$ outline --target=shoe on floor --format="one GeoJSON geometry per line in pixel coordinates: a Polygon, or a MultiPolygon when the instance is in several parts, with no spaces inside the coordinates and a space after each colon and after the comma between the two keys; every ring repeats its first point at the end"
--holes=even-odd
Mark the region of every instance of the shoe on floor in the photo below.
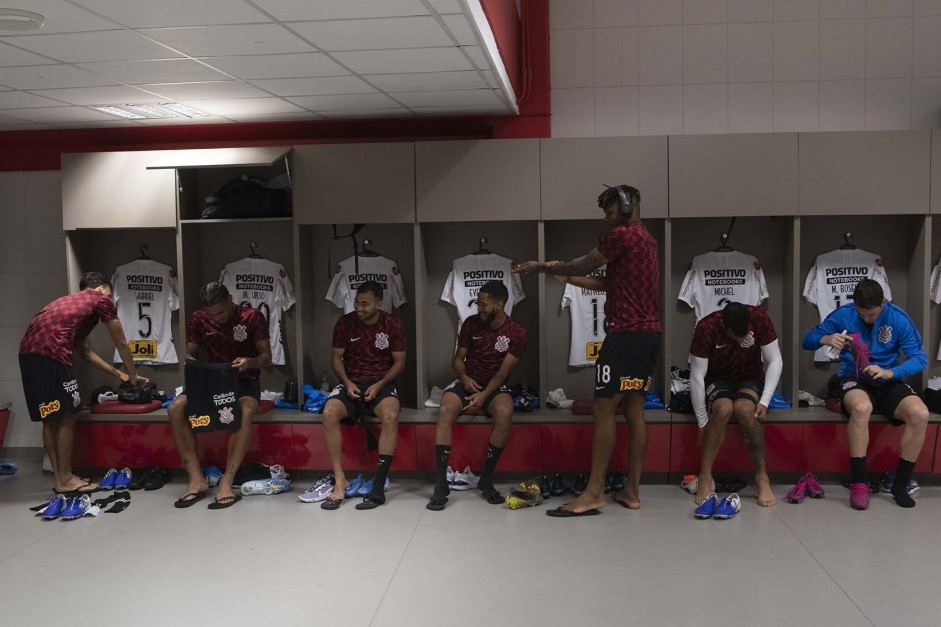
{"type": "Polygon", "coordinates": [[[348,485],[345,491],[345,497],[350,498],[356,496],[360,487],[362,486],[363,482],[363,478],[362,474],[358,474],[348,485]]]}
{"type": "Polygon", "coordinates": [[[786,499],[789,503],[798,504],[803,502],[807,493],[807,476],[802,476],[786,495],[786,499]]]}
{"type": "Polygon", "coordinates": [[[59,517],[63,509],[66,509],[67,501],[64,495],[55,495],[47,506],[38,513],[44,520],[52,520],[59,517]]]}
{"type": "Polygon", "coordinates": [[[626,475],[619,470],[621,469],[616,469],[612,475],[612,483],[611,487],[613,492],[621,492],[625,487],[627,479],[626,475]]]}
{"type": "Polygon", "coordinates": [[[449,464],[446,470],[446,479],[449,486],[452,486],[454,479],[455,472],[449,464]]]}
{"type": "Polygon", "coordinates": [[[49,474],[55,474],[51,463],[51,458],[45,453],[42,462],[42,472],[49,474]]]}
{"type": "Polygon", "coordinates": [[[83,495],[81,496],[73,497],[65,508],[61,512],[59,516],[61,520],[71,520],[81,518],[91,507],[91,498],[87,495],[83,495]]]}
{"type": "MultiPolygon", "coordinates": [[[[882,493],[891,493],[892,489],[894,486],[896,473],[895,470],[888,470],[880,485],[882,493]]],[[[910,478],[906,485],[906,490],[910,497],[920,490],[920,486],[914,478],[910,478]]]]}
{"type": "Polygon", "coordinates": [[[565,491],[564,483],[562,477],[560,473],[556,473],[552,480],[551,485],[551,496],[561,496],[565,491]]]}
{"type": "Polygon", "coordinates": [[[301,501],[307,503],[319,502],[325,500],[333,492],[335,479],[333,472],[319,479],[307,490],[297,498],[301,501]]]}
{"type": "MultiPolygon", "coordinates": [[[[356,496],[365,496],[371,494],[373,490],[375,477],[371,477],[368,481],[363,482],[359,487],[356,492],[356,496]]],[[[390,487],[391,483],[388,477],[386,477],[383,488],[384,491],[390,487]]]]}
{"type": "Polygon", "coordinates": [[[464,491],[476,488],[479,481],[479,476],[474,474],[468,464],[463,471],[455,471],[453,474],[452,481],[450,485],[451,489],[459,491],[464,491]]]}
{"type": "Polygon", "coordinates": [[[816,499],[824,498],[825,494],[824,488],[822,487],[813,473],[807,472],[804,476],[807,495],[816,499]]]}
{"type": "Polygon", "coordinates": [[[541,495],[544,499],[550,498],[551,492],[551,483],[548,475],[541,475],[538,479],[540,487],[541,495]]]}
{"type": "Polygon", "coordinates": [[[695,495],[698,489],[698,475],[692,474],[688,474],[683,477],[681,481],[681,488],[691,494],[695,495]]]}
{"type": "Polygon", "coordinates": [[[17,465],[11,462],[0,461],[0,475],[12,475],[16,474],[17,470],[17,465]]]}
{"type": "Polygon", "coordinates": [[[506,503],[510,509],[518,509],[524,507],[532,507],[542,504],[543,500],[541,488],[538,482],[534,480],[520,482],[518,489],[512,489],[505,499],[506,503]]]}
{"type": "Polygon", "coordinates": [[[719,501],[718,497],[716,493],[712,493],[695,509],[694,514],[695,518],[700,519],[707,519],[712,517],[716,511],[719,501]]]}
{"type": "Polygon", "coordinates": [[[713,519],[732,519],[741,509],[741,499],[737,493],[732,493],[721,500],[718,504],[713,514],[713,519]]]}
{"type": "Polygon", "coordinates": [[[850,484],[850,504],[853,509],[862,510],[868,509],[870,500],[870,489],[868,485],[869,484],[856,482],[850,484]]]}
{"type": "Polygon", "coordinates": [[[220,481],[224,473],[216,466],[212,465],[203,470],[203,475],[206,480],[209,487],[216,487],[220,481]]]}
{"type": "Polygon", "coordinates": [[[120,471],[118,471],[113,483],[113,489],[118,490],[127,490],[132,482],[132,471],[127,466],[120,471]]]}
{"type": "Polygon", "coordinates": [[[291,484],[289,480],[280,478],[271,478],[269,479],[248,481],[241,484],[240,488],[240,492],[243,496],[260,495],[272,495],[281,493],[289,490],[291,484]]]}
{"type": "Polygon", "coordinates": [[[269,467],[271,478],[276,479],[285,479],[289,480],[290,476],[282,464],[274,464],[269,467]]]}
{"type": "Polygon", "coordinates": [[[169,479],[169,473],[165,468],[158,466],[152,466],[143,481],[143,488],[147,491],[151,491],[160,489],[165,486],[169,479]]]}
{"type": "Polygon", "coordinates": [[[572,485],[571,490],[576,496],[581,494],[586,489],[587,485],[587,481],[585,478],[584,474],[580,473],[576,477],[575,481],[572,485]]]}
{"type": "Polygon", "coordinates": [[[115,468],[110,468],[106,473],[103,478],[99,483],[99,488],[102,490],[111,490],[115,488],[115,482],[117,478],[118,472],[115,468]]]}

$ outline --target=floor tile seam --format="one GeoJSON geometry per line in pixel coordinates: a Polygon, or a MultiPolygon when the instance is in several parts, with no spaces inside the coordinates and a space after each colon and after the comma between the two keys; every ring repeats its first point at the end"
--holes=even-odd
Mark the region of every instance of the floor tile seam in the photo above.
{"type": "Polygon", "coordinates": [[[412,533],[402,550],[401,554],[397,563],[377,604],[369,623],[369,627],[373,626],[387,596],[393,582],[403,562],[408,550],[414,539],[417,533],[422,520],[426,513],[423,513],[415,523],[412,533]]]}
{"type": "Polygon", "coordinates": [[[829,570],[817,557],[796,533],[778,512],[774,511],[775,515],[786,529],[803,548],[812,559],[817,563],[820,568],[840,590],[851,604],[855,607],[865,619],[869,625],[875,627],[875,624],[866,613],[856,602],[843,586],[838,582],[829,570]]]}

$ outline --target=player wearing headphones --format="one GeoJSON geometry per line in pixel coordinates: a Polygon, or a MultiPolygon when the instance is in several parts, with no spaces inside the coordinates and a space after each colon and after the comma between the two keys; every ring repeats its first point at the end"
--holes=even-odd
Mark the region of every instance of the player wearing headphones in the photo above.
{"type": "Polygon", "coordinates": [[[766,507],[774,505],[775,500],[765,466],[765,451],[762,421],[766,418],[769,404],[783,369],[783,362],[775,329],[766,312],[758,307],[731,302],[722,309],[706,316],[696,326],[690,350],[690,384],[691,400],[700,427],[703,431],[701,467],[698,490],[695,498],[697,505],[708,499],[715,488],[712,473],[713,463],[724,441],[729,418],[735,415],[754,465],[758,504],[766,507]]]}
{"type": "Polygon", "coordinates": [[[604,505],[604,480],[616,440],[615,411],[622,404],[629,429],[628,483],[614,498],[620,505],[632,509],[640,508],[639,483],[648,440],[644,414],[644,397],[650,386],[660,346],[661,326],[658,307],[660,286],[657,242],[640,220],[640,191],[625,184],[608,189],[598,197],[598,204],[604,211],[605,234],[598,245],[583,257],[566,262],[526,262],[517,266],[518,273],[543,272],[569,277],[568,281],[579,287],[607,291],[605,328],[607,333],[597,361],[593,412],[594,416],[594,435],[591,473],[586,490],[573,502],[547,512],[550,516],[566,517],[598,514],[604,505]],[[607,263],[607,274],[604,279],[585,276],[607,263]]]}

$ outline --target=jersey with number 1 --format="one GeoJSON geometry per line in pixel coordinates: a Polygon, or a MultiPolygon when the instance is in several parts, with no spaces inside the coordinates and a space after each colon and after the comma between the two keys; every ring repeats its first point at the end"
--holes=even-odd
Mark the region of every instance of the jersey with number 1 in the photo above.
{"type": "MultiPolygon", "coordinates": [[[[117,267],[111,281],[117,313],[135,363],[141,365],[176,364],[178,360],[172,334],[172,311],[179,309],[176,273],[170,266],[150,259],[138,259],[117,267]]],[[[118,363],[122,361],[116,350],[113,362],[118,363]]]]}
{"type": "Polygon", "coordinates": [[[226,265],[219,279],[228,290],[236,304],[244,304],[260,311],[264,316],[268,325],[270,345],[273,365],[283,365],[285,361],[282,314],[294,305],[295,297],[292,284],[282,264],[267,259],[247,257],[226,265]]]}
{"type": "Polygon", "coordinates": [[[488,282],[494,280],[503,282],[509,291],[508,299],[504,307],[505,314],[510,315],[514,304],[526,298],[519,275],[512,272],[512,260],[493,253],[471,254],[455,259],[451,271],[446,280],[440,299],[457,307],[460,322],[477,313],[476,301],[480,288],[488,282]]]}
{"type": "MultiPolygon", "coordinates": [[[[806,278],[803,295],[806,300],[817,306],[821,322],[831,313],[843,305],[851,302],[856,285],[863,279],[873,279],[881,285],[886,300],[891,300],[891,293],[882,259],[876,254],[859,249],[837,249],[817,256],[814,264],[806,278]]],[[[818,362],[826,362],[840,359],[831,356],[828,347],[822,347],[815,352],[814,360],[818,362]]]]}
{"type": "Polygon", "coordinates": [[[354,311],[355,296],[360,285],[368,281],[376,281],[383,289],[382,310],[391,313],[394,307],[397,308],[407,302],[403,280],[395,261],[381,256],[362,256],[347,258],[339,263],[325,298],[344,310],[345,315],[354,311]]]}
{"type": "MultiPolygon", "coordinates": [[[[570,307],[571,316],[571,336],[569,366],[593,366],[596,361],[606,334],[604,324],[605,320],[604,311],[607,292],[603,290],[592,290],[575,286],[570,283],[565,286],[561,303],[562,308],[570,307]]],[[[587,276],[597,277],[603,280],[606,274],[606,266],[602,265],[587,276]]]]}
{"type": "Polygon", "coordinates": [[[767,300],[769,295],[764,273],[757,259],[753,256],[738,251],[720,252],[714,251],[695,256],[685,277],[678,298],[694,309],[696,321],[700,320],[714,312],[723,309],[728,302],[737,302],[747,305],[756,306],[767,300]]]}

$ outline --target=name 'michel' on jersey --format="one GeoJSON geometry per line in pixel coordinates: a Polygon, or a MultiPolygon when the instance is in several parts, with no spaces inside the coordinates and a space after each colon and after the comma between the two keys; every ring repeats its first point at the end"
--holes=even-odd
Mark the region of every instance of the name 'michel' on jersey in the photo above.
{"type": "Polygon", "coordinates": [[[769,295],[763,270],[756,257],[737,251],[720,252],[712,251],[694,257],[683,281],[678,298],[693,308],[697,322],[714,312],[723,309],[728,302],[736,302],[754,306],[766,301],[769,295]]]}

